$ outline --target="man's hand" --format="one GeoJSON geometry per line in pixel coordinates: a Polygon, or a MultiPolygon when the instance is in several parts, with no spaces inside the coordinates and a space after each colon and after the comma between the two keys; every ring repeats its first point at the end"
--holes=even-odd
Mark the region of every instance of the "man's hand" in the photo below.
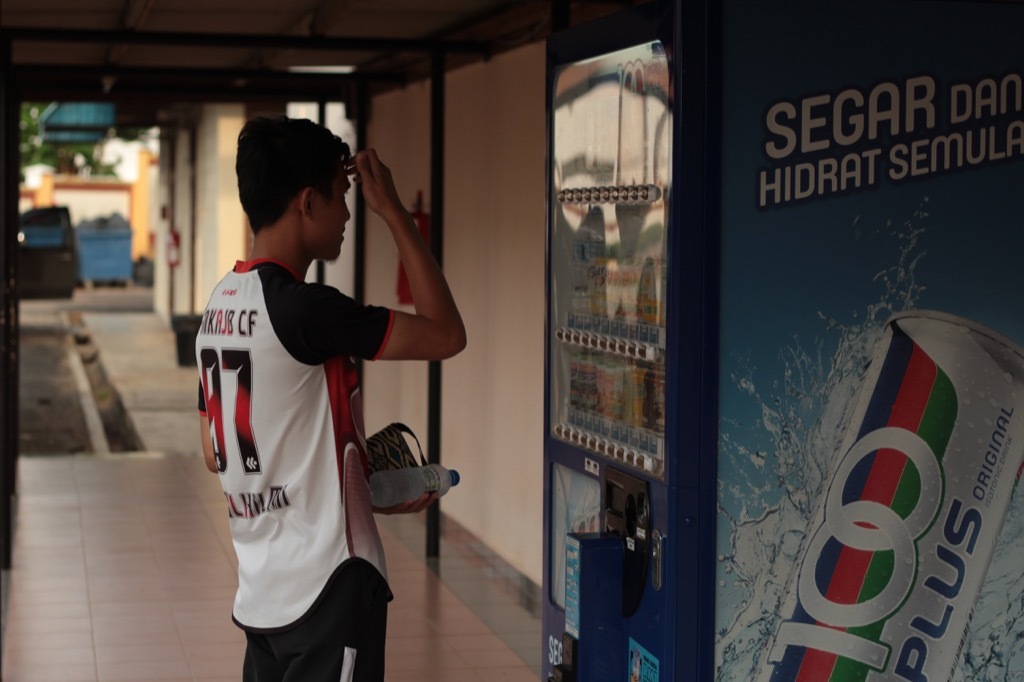
{"type": "Polygon", "coordinates": [[[438,499],[438,495],[435,491],[422,494],[418,499],[408,501],[389,507],[383,508],[373,507],[373,512],[388,515],[394,514],[417,513],[423,510],[438,499]]]}
{"type": "Polygon", "coordinates": [[[355,183],[360,185],[367,208],[386,219],[396,211],[406,213],[405,209],[400,200],[389,168],[381,162],[374,148],[358,151],[350,163],[348,170],[352,174],[352,178],[355,183]]]}
{"type": "Polygon", "coordinates": [[[199,415],[199,422],[200,439],[205,463],[208,470],[213,473],[218,473],[215,458],[208,417],[204,415],[199,415]]]}

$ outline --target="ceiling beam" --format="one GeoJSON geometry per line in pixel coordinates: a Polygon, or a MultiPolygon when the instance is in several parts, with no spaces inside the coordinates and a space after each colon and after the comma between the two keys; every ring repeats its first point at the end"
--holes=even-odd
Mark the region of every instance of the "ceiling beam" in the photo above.
{"type": "Polygon", "coordinates": [[[135,30],[139,29],[148,17],[151,12],[155,0],[125,0],[125,5],[122,13],[121,22],[121,27],[128,30],[135,30]]]}
{"type": "Polygon", "coordinates": [[[487,55],[491,49],[486,43],[475,41],[444,41],[423,39],[267,35],[263,34],[227,34],[148,31],[15,28],[3,28],[0,32],[14,42],[118,44],[131,45],[173,45],[185,47],[222,47],[227,48],[362,51],[392,50],[397,51],[430,52],[440,46],[447,51],[487,55]]]}
{"type": "Polygon", "coordinates": [[[41,63],[37,64],[18,64],[13,66],[12,70],[16,78],[30,78],[66,75],[83,78],[113,76],[207,80],[217,79],[279,81],[291,83],[319,84],[323,85],[341,82],[378,81],[397,83],[405,83],[403,74],[388,72],[314,73],[309,72],[272,70],[160,67],[90,66],[41,63]]]}
{"type": "Polygon", "coordinates": [[[257,101],[267,101],[284,103],[300,101],[346,101],[347,93],[341,88],[322,91],[263,87],[257,83],[234,89],[227,89],[213,85],[202,86],[182,83],[155,86],[151,84],[119,83],[107,95],[94,85],[78,83],[37,83],[20,91],[24,101],[84,102],[84,101],[149,104],[154,111],[163,108],[170,102],[212,102],[231,103],[257,101]]]}
{"type": "Polygon", "coordinates": [[[289,98],[295,101],[319,100],[340,101],[347,97],[353,84],[368,83],[405,84],[404,74],[387,73],[314,74],[246,69],[204,69],[59,65],[17,65],[12,68],[13,79],[25,100],[80,101],[86,99],[100,101],[136,100],[143,95],[162,102],[170,95],[192,99],[214,95],[216,101],[289,98]]]}
{"type": "MultiPolygon", "coordinates": [[[[120,29],[134,31],[140,29],[150,13],[155,0],[126,0],[120,19],[120,29]]],[[[121,57],[127,48],[126,44],[115,44],[108,47],[106,62],[110,64],[115,64],[119,62],[121,57]]]]}
{"type": "Polygon", "coordinates": [[[350,13],[353,5],[359,5],[359,0],[322,0],[312,12],[312,18],[309,28],[310,35],[326,35],[332,28],[340,23],[346,15],[350,13]]]}
{"type": "MultiPolygon", "coordinates": [[[[351,7],[357,0],[321,0],[316,7],[302,13],[288,28],[281,32],[283,35],[300,36],[323,36],[348,13],[351,7]]],[[[272,49],[257,49],[241,63],[250,65],[254,68],[272,68],[283,51],[272,49]]]]}

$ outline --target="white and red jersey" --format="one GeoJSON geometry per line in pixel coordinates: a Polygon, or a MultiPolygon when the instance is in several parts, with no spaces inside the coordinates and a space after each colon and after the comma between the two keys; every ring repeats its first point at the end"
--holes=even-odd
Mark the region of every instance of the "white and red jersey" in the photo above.
{"type": "Polygon", "coordinates": [[[386,345],[395,315],[387,308],[360,305],[332,287],[303,282],[279,262],[267,260],[240,262],[220,282],[209,299],[195,343],[200,375],[199,411],[208,417],[218,471],[223,486],[238,563],[239,585],[232,614],[237,624],[250,631],[271,631],[291,627],[309,612],[339,567],[352,558],[366,559],[387,577],[383,550],[371,508],[360,387],[353,358],[375,359],[386,345]]]}

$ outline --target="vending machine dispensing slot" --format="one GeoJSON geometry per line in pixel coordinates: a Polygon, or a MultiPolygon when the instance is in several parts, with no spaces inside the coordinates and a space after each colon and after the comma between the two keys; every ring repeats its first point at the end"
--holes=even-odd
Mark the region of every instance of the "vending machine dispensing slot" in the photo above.
{"type": "Polygon", "coordinates": [[[623,538],[623,560],[622,617],[629,618],[637,611],[645,589],[650,550],[651,527],[649,494],[647,482],[624,472],[606,466],[605,473],[605,533],[623,538]]]}
{"type": "Polygon", "coordinates": [[[565,596],[566,610],[565,631],[562,636],[562,660],[555,666],[549,680],[556,682],[600,682],[617,680],[625,662],[623,654],[627,645],[627,620],[637,613],[645,590],[652,536],[649,489],[645,481],[622,471],[605,467],[604,508],[604,527],[601,533],[571,533],[566,536],[566,589],[565,596]]]}

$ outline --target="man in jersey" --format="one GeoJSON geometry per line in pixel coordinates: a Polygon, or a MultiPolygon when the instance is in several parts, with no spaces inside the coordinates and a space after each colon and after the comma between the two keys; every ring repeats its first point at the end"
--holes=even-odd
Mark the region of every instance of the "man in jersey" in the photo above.
{"type": "Polygon", "coordinates": [[[248,637],[242,677],[247,682],[382,682],[387,603],[390,599],[384,556],[373,513],[417,513],[436,499],[436,493],[386,509],[371,509],[360,387],[353,358],[441,360],[462,351],[466,342],[464,325],[444,277],[398,197],[390,172],[371,148],[350,157],[348,146],[326,129],[307,120],[259,118],[248,122],[239,135],[236,163],[240,199],[254,233],[253,251],[217,284],[206,307],[195,345],[200,373],[200,430],[206,464],[222,481],[238,565],[239,586],[231,616],[248,637]],[[337,259],[350,214],[345,201],[351,178],[361,188],[366,206],[386,223],[410,282],[415,314],[359,304],[332,287],[302,281],[312,261],[337,259]]]}

